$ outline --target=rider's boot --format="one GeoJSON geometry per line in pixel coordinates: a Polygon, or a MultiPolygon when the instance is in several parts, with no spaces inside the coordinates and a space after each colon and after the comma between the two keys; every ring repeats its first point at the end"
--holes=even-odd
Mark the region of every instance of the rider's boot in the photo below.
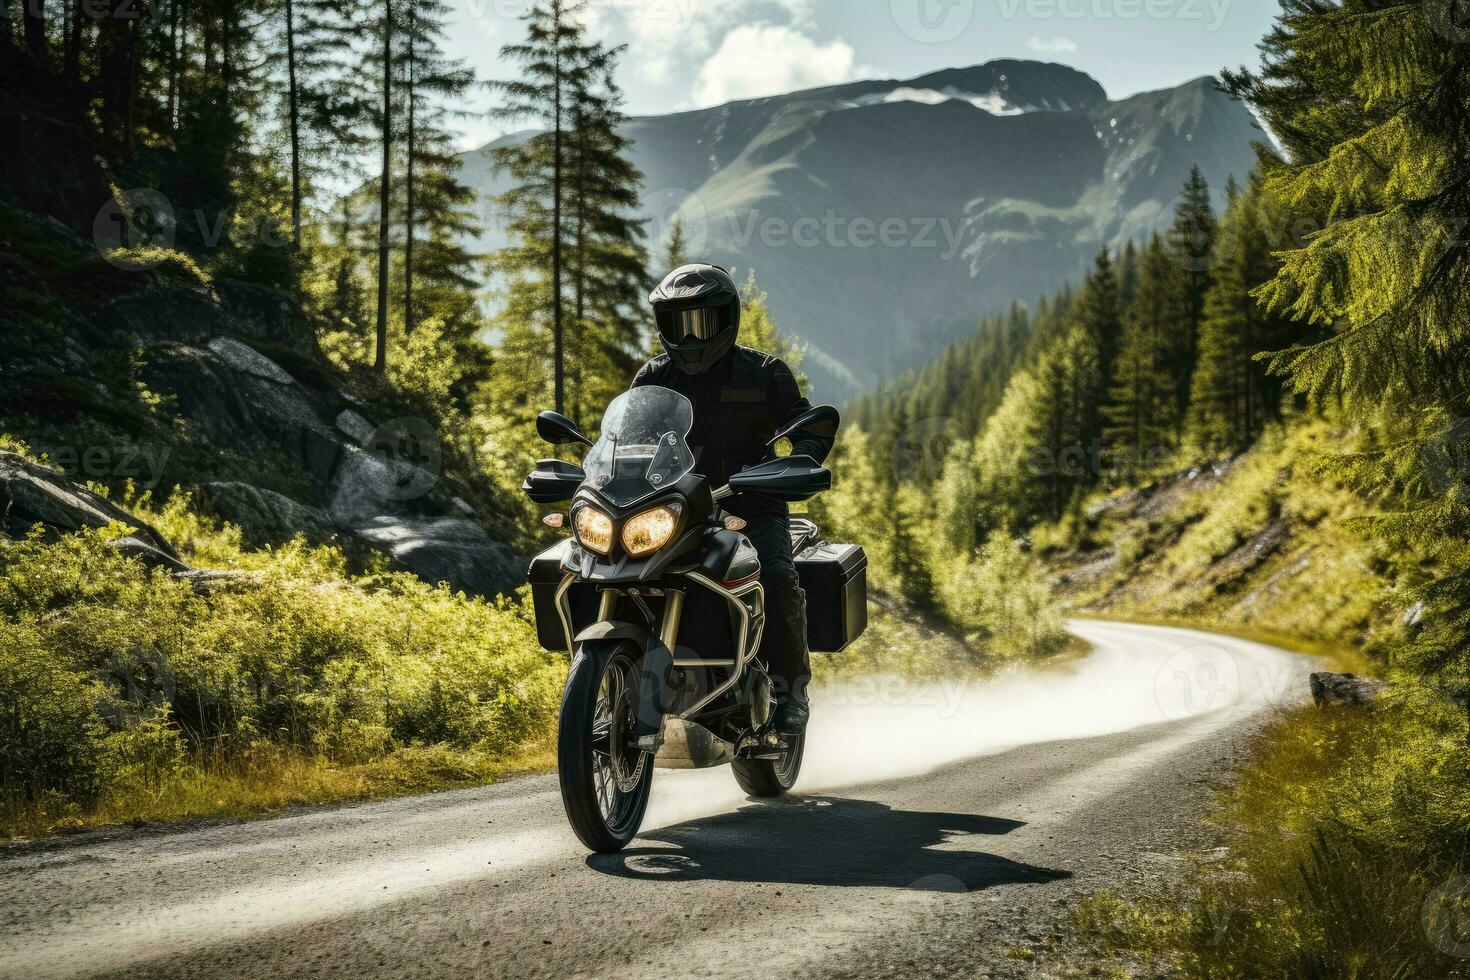
{"type": "Polygon", "coordinates": [[[809,702],[805,695],[793,692],[781,698],[777,702],[773,718],[773,727],[778,733],[788,736],[799,736],[803,734],[808,723],[810,714],[809,702]]]}

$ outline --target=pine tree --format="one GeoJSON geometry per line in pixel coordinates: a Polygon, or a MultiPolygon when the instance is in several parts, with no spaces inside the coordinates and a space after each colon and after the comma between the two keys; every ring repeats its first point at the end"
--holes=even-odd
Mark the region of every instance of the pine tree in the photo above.
{"type": "Polygon", "coordinates": [[[1154,468],[1165,450],[1172,449],[1178,429],[1178,408],[1167,362],[1174,348],[1170,332],[1176,328],[1172,288],[1176,279],[1173,265],[1159,236],[1152,238],[1140,262],[1135,296],[1126,313],[1121,349],[1112,372],[1112,384],[1104,414],[1106,424],[1103,441],[1112,467],[1125,483],[1154,468]]]}
{"type": "Polygon", "coordinates": [[[688,263],[685,226],[682,216],[676,215],[672,220],[664,244],[664,249],[662,255],[662,268],[657,272],[661,276],[688,263]]]}
{"type": "Polygon", "coordinates": [[[376,278],[377,286],[374,371],[385,373],[387,362],[390,264],[391,258],[391,213],[394,136],[395,14],[393,0],[379,0],[377,34],[381,39],[377,57],[377,68],[381,82],[379,90],[378,139],[381,161],[378,182],[378,221],[376,278]]]}
{"type": "Polygon", "coordinates": [[[1272,256],[1272,239],[1284,224],[1274,204],[1255,178],[1247,188],[1230,194],[1231,205],[1220,224],[1217,246],[1218,261],[1207,297],[1187,422],[1187,441],[1195,450],[1208,454],[1233,453],[1245,449],[1259,436],[1265,425],[1281,417],[1282,379],[1270,374],[1256,355],[1308,339],[1308,329],[1261,306],[1252,293],[1274,275],[1277,265],[1272,256]]]}
{"type": "Polygon", "coordinates": [[[546,319],[551,347],[552,395],[555,410],[565,411],[566,322],[564,318],[565,294],[567,138],[575,89],[586,84],[590,51],[579,16],[584,6],[583,0],[540,0],[523,15],[527,31],[526,41],[502,47],[502,58],[521,67],[519,78],[493,83],[505,101],[492,114],[507,121],[533,120],[542,124],[546,130],[517,145],[500,147],[495,163],[509,173],[516,185],[498,202],[506,212],[515,216],[508,231],[518,243],[500,253],[498,264],[539,296],[522,295],[514,305],[520,311],[546,319]]]}
{"type": "Polygon", "coordinates": [[[1283,243],[1279,269],[1258,294],[1273,311],[1331,329],[1326,340],[1277,353],[1270,364],[1306,395],[1336,398],[1366,418],[1387,420],[1382,450],[1341,461],[1343,469],[1375,493],[1399,504],[1370,525],[1425,564],[1436,563],[1437,576],[1416,594],[1426,605],[1423,628],[1403,650],[1402,663],[1454,686],[1463,697],[1470,666],[1470,431],[1463,421],[1470,413],[1470,239],[1462,231],[1470,206],[1470,50],[1448,20],[1456,5],[1400,0],[1330,4],[1306,0],[1284,0],[1281,20],[1262,44],[1262,68],[1226,74],[1229,89],[1252,104],[1282,142],[1286,157],[1261,152],[1266,192],[1292,210],[1325,217],[1326,225],[1307,241],[1283,243]]]}
{"type": "Polygon", "coordinates": [[[1095,463],[1100,450],[1102,434],[1102,413],[1121,343],[1122,317],[1119,286],[1109,251],[1104,247],[1096,258],[1093,271],[1089,275],[1071,310],[1071,327],[1066,341],[1057,350],[1066,351],[1070,404],[1065,408],[1073,420],[1076,450],[1095,463]]]}
{"type": "Polygon", "coordinates": [[[1216,217],[1210,200],[1209,189],[1198,166],[1194,166],[1184,186],[1166,237],[1167,252],[1176,265],[1178,277],[1175,317],[1177,325],[1173,331],[1174,342],[1166,355],[1165,366],[1175,402],[1176,416],[1182,422],[1187,409],[1206,297],[1212,278],[1211,271],[1215,261],[1216,217]]]}
{"type": "MultiPolygon", "coordinates": [[[[335,179],[359,172],[355,156],[365,147],[359,129],[370,113],[366,90],[354,70],[358,59],[351,43],[358,27],[354,19],[363,13],[363,0],[277,0],[279,5],[267,12],[266,24],[274,23],[280,32],[268,42],[269,55],[274,62],[274,76],[280,79],[278,98],[288,148],[290,183],[291,242],[293,249],[301,249],[306,207],[319,178],[326,176],[335,179]]],[[[179,42],[172,35],[168,46],[172,52],[179,42]]],[[[181,0],[171,0],[175,17],[181,0]]],[[[169,71],[171,92],[175,75],[169,71]]]]}
{"type": "Polygon", "coordinates": [[[481,326],[473,295],[479,284],[474,272],[475,258],[459,243],[477,230],[474,191],[458,180],[460,165],[448,119],[464,112],[449,107],[460,105],[473,82],[473,72],[445,55],[443,47],[447,20],[453,9],[442,0],[401,0],[399,16],[403,22],[396,59],[401,77],[400,94],[405,120],[402,185],[404,197],[398,211],[403,215],[402,318],[404,334],[411,334],[424,312],[432,311],[451,334],[475,333],[481,326]]]}
{"type": "Polygon", "coordinates": [[[620,133],[622,94],[612,74],[623,47],[608,49],[595,45],[586,47],[582,69],[574,73],[569,115],[572,124],[566,143],[569,260],[567,264],[573,302],[569,348],[571,352],[572,405],[583,402],[602,405],[623,388],[636,369],[641,347],[648,274],[643,222],[634,216],[642,174],[629,162],[629,140],[620,133]]]}

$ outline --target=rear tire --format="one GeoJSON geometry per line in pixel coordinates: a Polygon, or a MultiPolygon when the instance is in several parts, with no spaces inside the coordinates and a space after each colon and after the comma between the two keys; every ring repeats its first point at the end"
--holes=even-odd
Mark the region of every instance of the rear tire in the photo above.
{"type": "Polygon", "coordinates": [[[749,796],[767,798],[780,796],[792,789],[798,777],[804,752],[805,734],[792,738],[791,747],[777,760],[733,760],[732,767],[737,783],[749,796]]]}
{"type": "Polygon", "coordinates": [[[637,750],[635,728],[641,651],[624,644],[603,661],[579,651],[573,663],[563,695],[558,732],[558,775],[566,815],[577,837],[590,849],[603,854],[622,850],[637,833],[650,797],[653,757],[637,750]]]}

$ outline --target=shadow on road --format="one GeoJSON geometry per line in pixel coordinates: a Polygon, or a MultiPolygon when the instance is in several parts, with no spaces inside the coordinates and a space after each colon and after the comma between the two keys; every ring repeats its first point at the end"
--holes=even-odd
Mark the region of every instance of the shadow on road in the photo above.
{"type": "Polygon", "coordinates": [[[1022,822],[988,816],[896,810],[878,802],[830,797],[787,797],[743,807],[736,812],[687,822],[641,834],[639,840],[664,842],[668,847],[635,846],[616,854],[589,856],[587,866],[604,874],[650,880],[701,880],[907,888],[919,890],[966,892],[1011,883],[1044,883],[1070,877],[1070,872],[1029,865],[968,848],[979,837],[1008,834],[1022,822]]]}

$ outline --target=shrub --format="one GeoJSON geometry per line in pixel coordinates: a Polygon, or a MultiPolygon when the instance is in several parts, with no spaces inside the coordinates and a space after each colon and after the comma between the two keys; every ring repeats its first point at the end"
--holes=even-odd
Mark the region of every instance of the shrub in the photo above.
{"type": "MultiPolygon", "coordinates": [[[[106,543],[120,528],[94,529],[50,541],[37,535],[0,548],[0,775],[12,826],[35,826],[64,811],[119,814],[159,805],[170,794],[196,799],[204,778],[224,774],[239,780],[264,779],[293,753],[334,764],[359,765],[383,760],[407,747],[439,747],[479,761],[450,765],[433,755],[435,770],[485,773],[488,760],[514,760],[551,736],[565,668],[562,659],[538,648],[525,596],[487,601],[434,588],[400,572],[349,578],[341,553],[295,541],[277,549],[242,550],[237,529],[216,529],[177,500],[139,516],[167,530],[190,560],[239,569],[240,576],[199,595],[190,584],[119,555],[106,543]]],[[[422,782],[406,777],[398,781],[425,790],[422,782]]]]}
{"type": "Polygon", "coordinates": [[[44,631],[33,621],[0,621],[0,790],[6,810],[13,811],[46,805],[48,800],[61,799],[84,805],[96,799],[105,779],[104,737],[107,729],[97,708],[105,701],[105,692],[89,671],[78,667],[46,645],[44,631]]]}

